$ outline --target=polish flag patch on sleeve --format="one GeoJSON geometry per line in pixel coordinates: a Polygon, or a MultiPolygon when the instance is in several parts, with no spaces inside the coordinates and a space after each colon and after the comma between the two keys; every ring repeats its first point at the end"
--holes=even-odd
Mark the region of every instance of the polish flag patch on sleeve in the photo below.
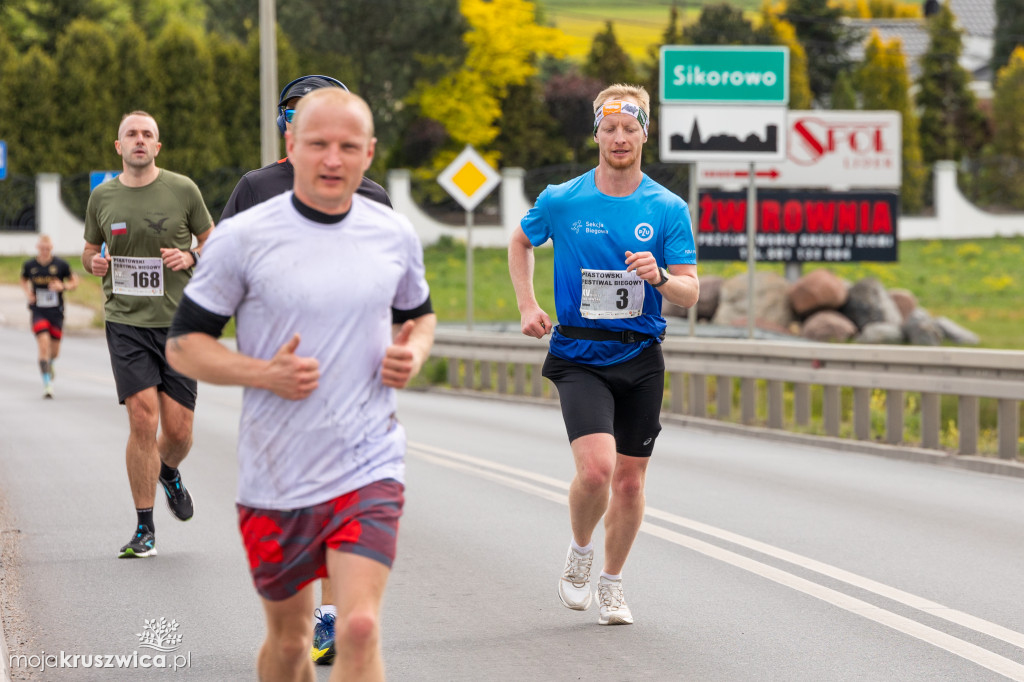
{"type": "Polygon", "coordinates": [[[127,230],[127,224],[124,222],[120,222],[111,224],[111,235],[122,235],[126,234],[127,230]]]}

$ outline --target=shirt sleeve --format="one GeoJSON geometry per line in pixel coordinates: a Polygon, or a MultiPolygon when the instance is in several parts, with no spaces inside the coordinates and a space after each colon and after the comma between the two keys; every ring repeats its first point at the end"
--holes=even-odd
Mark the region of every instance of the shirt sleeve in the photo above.
{"type": "Polygon", "coordinates": [[[193,182],[193,186],[189,224],[190,231],[194,234],[199,235],[205,233],[213,223],[212,218],[206,206],[199,188],[193,182]]]}
{"type": "Polygon", "coordinates": [[[679,207],[666,216],[669,227],[665,240],[665,264],[696,264],[696,252],[689,209],[685,203],[680,201],[679,207]]]}
{"type": "Polygon", "coordinates": [[[549,189],[545,189],[538,198],[535,204],[521,221],[521,227],[533,246],[537,248],[553,236],[553,232],[548,210],[549,189]]]}
{"type": "Polygon", "coordinates": [[[400,218],[408,224],[405,233],[405,242],[407,253],[407,268],[398,286],[392,305],[393,310],[404,311],[418,309],[429,300],[430,291],[425,276],[425,269],[422,246],[411,224],[404,217],[400,218]]]}
{"type": "Polygon", "coordinates": [[[252,191],[247,176],[243,176],[236,185],[229,198],[227,203],[224,208],[220,217],[220,222],[256,204],[254,200],[252,191]]]}
{"type": "Polygon", "coordinates": [[[240,305],[246,293],[246,274],[244,266],[248,251],[236,236],[243,230],[235,229],[231,221],[215,229],[203,247],[202,266],[196,269],[184,292],[195,304],[215,315],[232,317],[240,305]]]}

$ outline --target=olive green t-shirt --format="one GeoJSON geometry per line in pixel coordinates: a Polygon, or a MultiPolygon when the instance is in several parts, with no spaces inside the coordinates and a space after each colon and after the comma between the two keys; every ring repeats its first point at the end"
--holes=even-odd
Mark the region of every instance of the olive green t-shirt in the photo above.
{"type": "Polygon", "coordinates": [[[206,232],[212,224],[212,219],[194,182],[185,176],[161,169],[156,180],[144,187],[127,187],[116,179],[102,183],[92,193],[88,201],[84,236],[87,243],[107,245],[107,253],[116,260],[103,278],[106,320],[139,327],[169,327],[185,286],[192,275],[192,268],[175,271],[156,263],[162,247],[189,250],[192,245],[192,236],[206,232]],[[144,292],[158,292],[157,284],[163,287],[163,295],[148,295],[144,292]],[[114,293],[116,276],[120,293],[114,293]]]}

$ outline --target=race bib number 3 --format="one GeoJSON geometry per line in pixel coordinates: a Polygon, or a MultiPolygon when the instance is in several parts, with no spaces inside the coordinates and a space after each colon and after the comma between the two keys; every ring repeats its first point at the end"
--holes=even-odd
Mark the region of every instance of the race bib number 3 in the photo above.
{"type": "Polygon", "coordinates": [[[113,293],[118,295],[139,296],[162,296],[164,292],[163,273],[163,263],[161,258],[135,258],[115,256],[112,259],[112,275],[113,293]]]}
{"type": "Polygon", "coordinates": [[[639,317],[642,313],[645,294],[644,281],[633,272],[614,270],[598,270],[582,269],[582,286],[580,312],[584,318],[591,319],[626,318],[639,317]]]}

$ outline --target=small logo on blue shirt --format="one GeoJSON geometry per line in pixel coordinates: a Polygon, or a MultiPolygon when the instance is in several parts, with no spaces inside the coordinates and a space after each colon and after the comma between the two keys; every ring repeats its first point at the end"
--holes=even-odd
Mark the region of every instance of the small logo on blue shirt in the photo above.
{"type": "Polygon", "coordinates": [[[637,239],[645,242],[650,240],[654,234],[654,228],[648,223],[641,223],[636,226],[634,233],[637,239]]]}

